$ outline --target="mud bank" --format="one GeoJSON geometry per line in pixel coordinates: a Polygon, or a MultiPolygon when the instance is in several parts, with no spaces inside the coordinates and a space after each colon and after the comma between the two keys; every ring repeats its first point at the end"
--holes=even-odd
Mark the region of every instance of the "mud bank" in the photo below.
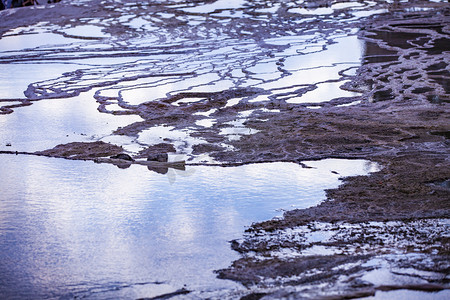
{"type": "MultiPolygon", "coordinates": [[[[249,126],[258,130],[257,134],[245,137],[233,145],[240,150],[235,155],[244,160],[296,160],[329,157],[364,158],[378,162],[383,166],[382,170],[369,176],[346,178],[343,185],[337,189],[327,191],[327,200],[315,207],[286,212],[283,218],[251,225],[243,240],[232,241],[232,247],[243,255],[230,268],[218,271],[219,277],[236,280],[256,290],[250,297],[254,299],[292,298],[307,299],[342,299],[368,297],[409,297],[396,294],[395,290],[412,291],[410,297],[432,297],[439,299],[447,297],[449,266],[449,188],[450,168],[448,141],[449,133],[448,82],[436,88],[425,89],[434,94],[424,95],[417,89],[411,93],[410,87],[417,84],[411,80],[425,77],[403,77],[406,64],[411,71],[424,74],[419,60],[398,61],[395,55],[395,63],[384,62],[381,68],[369,63],[358,70],[360,76],[349,85],[370,84],[370,92],[363,94],[373,102],[350,107],[328,107],[312,112],[290,108],[289,114],[292,118],[267,117],[266,122],[248,121],[249,126]],[[384,78],[381,82],[375,78],[384,78]]],[[[434,24],[448,28],[448,23],[439,23],[415,14],[412,22],[408,14],[393,15],[379,18],[385,22],[396,25],[408,19],[408,28],[428,27],[434,24]]],[[[441,73],[448,79],[448,63],[445,57],[441,73]]],[[[418,47],[405,46],[410,51],[417,51],[418,47]]],[[[408,33],[413,36],[420,34],[412,29],[408,33]]],[[[430,80],[437,81],[432,75],[424,76],[430,80]]],[[[393,40],[385,39],[383,43],[392,44],[393,40]]],[[[367,27],[377,28],[376,21],[367,27]]],[[[375,31],[389,26],[385,24],[375,31]]]]}
{"type": "MultiPolygon", "coordinates": [[[[29,16],[24,9],[16,12],[28,26],[47,16],[54,18],[64,16],[53,23],[63,27],[70,25],[74,16],[98,18],[110,13],[112,19],[141,9],[162,21],[154,31],[159,47],[134,45],[130,35],[126,49],[119,42],[106,51],[66,50],[62,56],[55,48],[2,57],[2,63],[16,63],[22,58],[41,61],[74,59],[79,51],[89,59],[121,57],[141,59],[112,66],[99,66],[67,73],[58,78],[30,84],[23,99],[4,99],[3,113],[7,113],[36,101],[75,96],[92,88],[100,112],[115,115],[137,115],[143,120],[116,129],[114,135],[132,140],[140,145],[139,151],[128,151],[126,147],[103,141],[64,144],[33,154],[78,159],[96,160],[126,151],[137,160],[156,153],[176,153],[188,156],[193,164],[220,165],[283,161],[296,162],[329,158],[367,159],[379,163],[383,169],[369,176],[345,178],[344,184],[337,189],[327,191],[327,199],[316,207],[286,212],[283,218],[251,225],[242,240],[232,241],[231,246],[243,256],[227,269],[217,271],[219,277],[239,281],[251,289],[243,295],[249,299],[278,298],[334,299],[366,297],[401,290],[412,290],[444,298],[449,288],[449,256],[450,178],[449,141],[450,123],[449,100],[449,8],[446,2],[426,1],[355,3],[324,1],[307,1],[294,7],[270,1],[255,1],[238,9],[219,8],[203,11],[184,3],[124,6],[123,11],[115,10],[113,1],[105,1],[105,7],[92,11],[81,1],[75,5],[62,4],[29,16]],[[325,50],[351,42],[365,41],[361,61],[348,61],[349,57],[327,58],[325,50]],[[316,52],[330,64],[308,67],[308,61],[295,62],[296,57],[316,52]],[[308,96],[324,87],[339,87],[329,91],[324,102],[308,96]],[[311,43],[297,48],[288,35],[303,37],[311,43]],[[312,69],[321,74],[333,70],[327,77],[308,78],[312,69]],[[151,97],[147,95],[156,87],[165,91],[151,97]],[[146,93],[126,94],[132,89],[142,89],[146,93]],[[211,37],[217,41],[218,48],[207,42],[211,37]],[[160,11],[169,12],[171,17],[159,15],[160,11]],[[168,91],[163,88],[172,84],[176,87],[168,91]],[[89,84],[89,79],[96,76],[98,81],[89,84]],[[369,17],[360,19],[355,12],[369,17]]],[[[115,37],[128,34],[128,27],[111,21],[102,31],[115,37]]],[[[7,18],[0,32],[4,33],[19,25],[17,19],[7,18]]],[[[139,37],[142,33],[136,31],[132,37],[139,37]]]]}

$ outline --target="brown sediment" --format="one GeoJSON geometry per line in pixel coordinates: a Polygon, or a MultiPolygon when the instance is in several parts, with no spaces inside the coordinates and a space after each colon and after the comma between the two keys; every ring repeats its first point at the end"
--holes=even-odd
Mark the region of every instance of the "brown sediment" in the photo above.
{"type": "Polygon", "coordinates": [[[71,143],[58,145],[51,149],[36,152],[33,154],[52,157],[57,157],[76,160],[94,160],[101,157],[107,157],[119,154],[123,152],[122,147],[114,145],[100,141],[94,142],[73,142],[71,143]]]}

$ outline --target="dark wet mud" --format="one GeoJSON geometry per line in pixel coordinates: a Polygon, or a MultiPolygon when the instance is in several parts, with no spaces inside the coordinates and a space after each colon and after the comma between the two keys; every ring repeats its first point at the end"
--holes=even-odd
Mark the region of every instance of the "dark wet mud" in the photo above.
{"type": "Polygon", "coordinates": [[[15,35],[8,30],[17,27],[19,16],[24,27],[45,19],[53,20],[41,28],[47,32],[92,42],[68,48],[38,47],[19,52],[2,52],[0,64],[12,64],[25,60],[46,64],[83,58],[86,62],[83,67],[54,78],[30,84],[23,98],[1,98],[1,112],[7,114],[38,101],[63,100],[92,90],[100,112],[115,115],[136,115],[142,120],[116,129],[113,135],[133,140],[141,148],[133,152],[107,141],[68,143],[34,154],[77,159],[96,160],[128,151],[135,160],[159,153],[185,154],[191,164],[242,164],[260,162],[317,160],[327,158],[363,158],[379,163],[383,168],[373,175],[347,178],[338,189],[327,191],[327,199],[316,207],[286,212],[283,218],[251,225],[241,240],[232,241],[231,246],[243,256],[226,269],[217,271],[220,278],[235,280],[249,287],[248,299],[268,298],[333,299],[366,297],[398,290],[425,292],[443,299],[450,286],[449,277],[450,154],[448,137],[450,130],[449,57],[450,9],[446,1],[288,1],[244,1],[234,8],[214,6],[214,2],[202,1],[197,5],[180,1],[117,4],[121,1],[103,1],[102,6],[92,10],[87,0],[71,4],[63,3],[29,16],[26,10],[20,10],[2,20],[0,31],[4,37],[15,35]],[[102,34],[81,36],[69,30],[74,27],[92,25],[94,20],[106,15],[108,19],[94,25],[102,28],[102,34]],[[118,59],[109,64],[95,64],[95,59],[118,59]],[[75,16],[85,16],[76,22],[72,20],[75,16]]]}

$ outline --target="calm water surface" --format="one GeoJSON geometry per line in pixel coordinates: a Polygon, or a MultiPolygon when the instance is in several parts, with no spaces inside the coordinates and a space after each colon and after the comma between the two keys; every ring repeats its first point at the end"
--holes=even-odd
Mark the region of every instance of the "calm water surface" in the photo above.
{"type": "Polygon", "coordinates": [[[230,249],[228,241],[240,237],[247,226],[253,222],[269,219],[282,213],[279,209],[305,208],[314,205],[324,198],[324,189],[338,186],[340,176],[365,173],[376,170],[376,165],[360,160],[327,160],[308,163],[313,169],[306,169],[291,163],[267,163],[225,168],[206,166],[187,167],[186,171],[171,170],[165,175],[149,171],[145,166],[134,165],[127,169],[120,169],[112,165],[29,156],[0,155],[0,298],[64,298],[83,297],[101,299],[123,297],[129,298],[150,297],[174,291],[184,286],[189,289],[206,291],[239,288],[236,283],[215,278],[214,270],[227,267],[238,255],[230,249]]]}

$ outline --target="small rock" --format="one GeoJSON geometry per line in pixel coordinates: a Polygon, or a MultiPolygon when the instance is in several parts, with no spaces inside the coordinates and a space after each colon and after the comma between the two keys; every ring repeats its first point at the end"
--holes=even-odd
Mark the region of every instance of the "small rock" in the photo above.
{"type": "Polygon", "coordinates": [[[134,160],[130,155],[123,153],[122,153],[115,155],[110,157],[110,158],[115,159],[120,159],[130,161],[134,161],[134,160]]]}
{"type": "Polygon", "coordinates": [[[11,143],[7,143],[7,144],[5,145],[9,147],[13,145],[11,143]]]}
{"type": "Polygon", "coordinates": [[[168,161],[168,154],[166,153],[160,153],[158,154],[150,154],[147,159],[147,161],[151,161],[166,162],[168,161]]]}

